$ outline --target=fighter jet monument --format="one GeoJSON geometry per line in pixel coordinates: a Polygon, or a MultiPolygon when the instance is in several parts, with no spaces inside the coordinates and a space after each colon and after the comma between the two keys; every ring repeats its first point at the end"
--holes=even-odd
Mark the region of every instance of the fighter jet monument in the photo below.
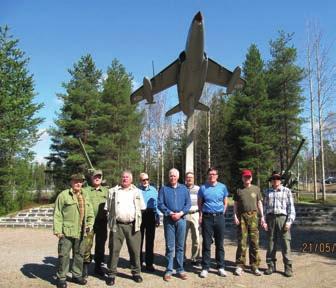
{"type": "Polygon", "coordinates": [[[240,68],[236,67],[233,72],[225,68],[207,56],[204,50],[204,26],[202,13],[198,12],[194,17],[191,24],[187,38],[185,50],[181,52],[178,58],[163,70],[150,79],[144,76],[143,85],[131,94],[130,98],[132,105],[146,99],[148,104],[154,104],[154,95],[174,85],[177,85],[179,103],[164,114],[169,116],[182,111],[187,117],[187,123],[188,139],[186,155],[186,172],[190,171],[194,171],[193,159],[194,159],[194,135],[193,131],[194,127],[194,110],[209,111],[209,107],[200,102],[203,89],[206,82],[226,87],[226,92],[231,94],[234,89],[242,88],[245,82],[240,76],[241,72],[240,68]]]}

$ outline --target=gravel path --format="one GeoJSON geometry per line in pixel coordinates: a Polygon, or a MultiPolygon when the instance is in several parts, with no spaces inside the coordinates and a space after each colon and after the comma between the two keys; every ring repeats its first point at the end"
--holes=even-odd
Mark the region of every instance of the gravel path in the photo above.
{"type": "MultiPolygon", "coordinates": [[[[229,271],[229,277],[222,278],[211,272],[206,280],[198,277],[199,271],[187,264],[186,269],[188,273],[189,279],[184,281],[174,277],[172,281],[167,283],[162,280],[164,268],[164,245],[163,230],[161,226],[157,231],[155,246],[156,255],[155,262],[157,269],[155,274],[143,273],[144,283],[136,284],[131,280],[128,265],[127,249],[123,247],[118,269],[119,273],[115,287],[151,287],[155,288],[162,287],[219,287],[223,288],[228,287],[232,288],[237,287],[293,287],[297,288],[322,287],[336,287],[336,228],[293,228],[293,256],[295,277],[286,278],[280,272],[272,275],[257,277],[247,272],[240,277],[233,276],[236,245],[235,244],[235,234],[233,230],[228,231],[225,244],[227,270],[229,271]]],[[[53,287],[55,283],[55,267],[57,260],[57,240],[50,230],[0,228],[0,287],[53,287]]],[[[86,287],[106,287],[105,282],[101,279],[90,276],[86,287]]],[[[265,245],[264,233],[262,233],[261,247],[262,270],[266,268],[265,259],[265,245]]],[[[282,273],[283,269],[280,252],[278,255],[278,268],[282,273]]],[[[68,287],[81,287],[70,282],[68,287]]]]}

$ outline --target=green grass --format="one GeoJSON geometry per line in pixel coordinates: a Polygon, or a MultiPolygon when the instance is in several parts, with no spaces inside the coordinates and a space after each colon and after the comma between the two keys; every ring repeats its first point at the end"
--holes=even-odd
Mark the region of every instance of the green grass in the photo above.
{"type": "Polygon", "coordinates": [[[299,196],[299,200],[298,203],[314,204],[331,205],[336,205],[336,197],[334,196],[327,196],[327,198],[325,202],[320,198],[316,200],[314,200],[314,198],[313,194],[311,195],[305,195],[299,196]]]}

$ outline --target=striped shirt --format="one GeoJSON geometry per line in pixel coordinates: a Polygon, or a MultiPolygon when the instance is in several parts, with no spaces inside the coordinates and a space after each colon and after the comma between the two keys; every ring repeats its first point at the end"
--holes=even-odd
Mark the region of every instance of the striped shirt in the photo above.
{"type": "Polygon", "coordinates": [[[85,210],[85,201],[83,196],[81,192],[77,193],[74,194],[77,196],[79,210],[80,216],[80,225],[83,225],[83,222],[85,210]]]}
{"type": "Polygon", "coordinates": [[[281,185],[277,190],[272,187],[265,190],[264,205],[264,210],[265,214],[283,215],[287,216],[287,223],[293,223],[296,215],[295,210],[292,194],[290,189],[281,185]]]}

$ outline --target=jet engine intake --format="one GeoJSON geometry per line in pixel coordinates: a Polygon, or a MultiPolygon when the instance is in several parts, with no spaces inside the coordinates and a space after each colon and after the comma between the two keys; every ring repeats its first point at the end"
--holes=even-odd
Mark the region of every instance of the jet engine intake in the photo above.
{"type": "Polygon", "coordinates": [[[236,88],[236,83],[239,78],[240,78],[241,70],[239,66],[237,66],[233,72],[228,84],[227,89],[227,94],[231,94],[232,93],[234,89],[238,88],[237,86],[236,88]]]}

